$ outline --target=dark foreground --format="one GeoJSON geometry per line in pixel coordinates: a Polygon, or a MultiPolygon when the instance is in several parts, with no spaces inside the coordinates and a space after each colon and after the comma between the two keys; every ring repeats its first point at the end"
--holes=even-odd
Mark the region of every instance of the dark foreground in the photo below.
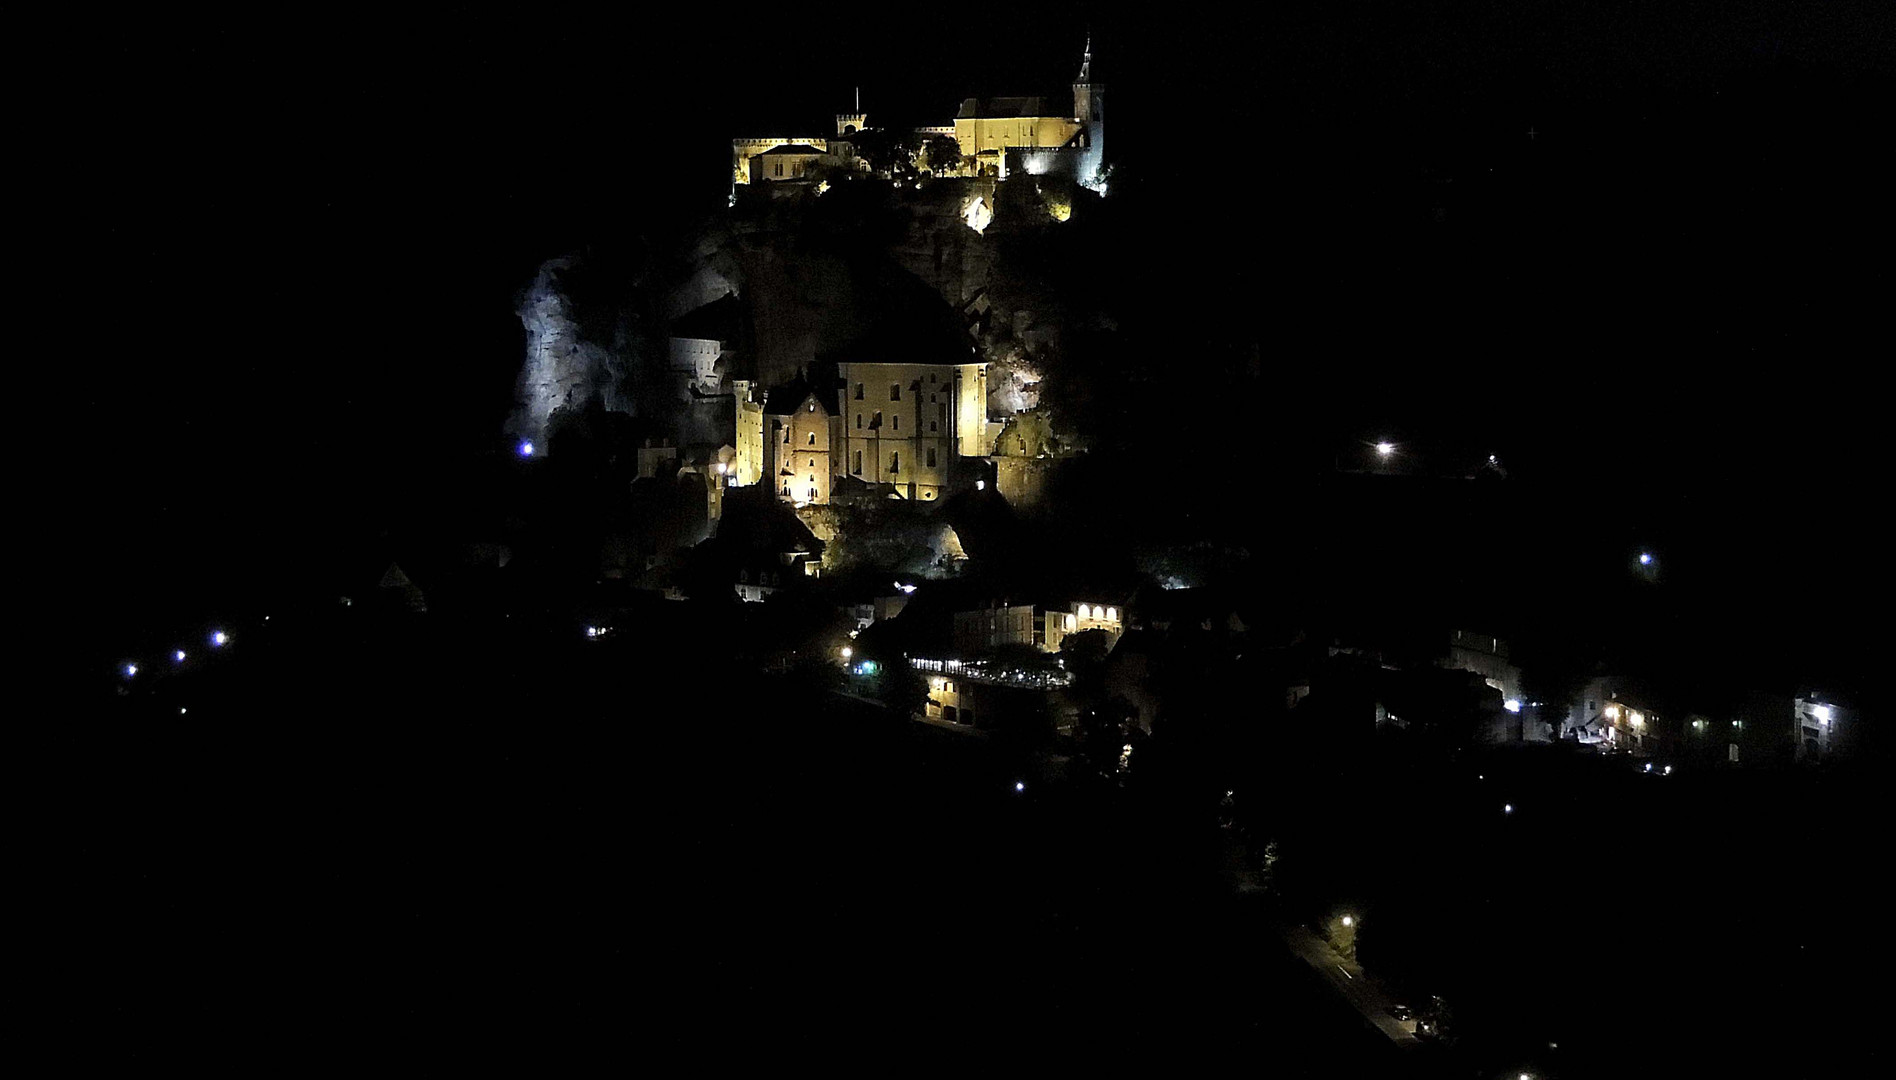
{"type": "Polygon", "coordinates": [[[30,826],[45,854],[46,941],[58,961],[35,994],[73,1065],[125,1060],[275,1067],[314,1059],[373,1068],[678,1061],[706,1067],[783,1062],[907,1070],[947,1058],[994,1064],[1240,1063],[1285,1075],[1384,1075],[1402,1066],[1386,1045],[1285,957],[1266,921],[1234,907],[1211,846],[1182,824],[1083,785],[1013,784],[1029,767],[996,749],[788,681],[720,669],[715,645],[616,642],[597,649],[529,633],[328,636],[327,629],[250,645],[243,663],[74,722],[47,749],[30,826]]]}

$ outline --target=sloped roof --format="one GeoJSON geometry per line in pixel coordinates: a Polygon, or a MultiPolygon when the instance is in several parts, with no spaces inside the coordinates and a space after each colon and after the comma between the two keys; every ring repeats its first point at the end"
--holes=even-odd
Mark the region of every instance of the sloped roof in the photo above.
{"type": "Polygon", "coordinates": [[[776,416],[789,415],[800,410],[808,397],[815,394],[819,406],[827,416],[828,409],[816,387],[800,374],[795,380],[771,389],[767,394],[764,409],[765,414],[776,416]]]}
{"type": "Polygon", "coordinates": [[[798,143],[796,144],[781,144],[761,152],[759,156],[786,154],[813,155],[822,155],[828,152],[824,149],[806,144],[798,143]]]}
{"type": "Polygon", "coordinates": [[[1034,117],[1054,115],[1045,112],[1044,98],[1037,96],[1014,96],[982,99],[978,98],[965,98],[957,114],[957,119],[970,118],[987,118],[996,119],[1034,117]]]}

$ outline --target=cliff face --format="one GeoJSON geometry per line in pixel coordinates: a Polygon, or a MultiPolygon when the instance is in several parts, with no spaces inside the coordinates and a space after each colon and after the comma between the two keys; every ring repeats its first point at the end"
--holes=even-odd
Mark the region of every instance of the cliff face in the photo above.
{"type": "Polygon", "coordinates": [[[684,425],[693,409],[678,402],[665,381],[666,328],[671,321],[731,292],[742,298],[744,317],[733,359],[720,374],[769,386],[788,382],[823,355],[868,342],[868,359],[979,358],[992,364],[990,412],[1003,417],[1037,406],[1042,367],[1058,362],[1066,323],[1085,282],[1034,256],[1021,258],[1069,228],[1036,189],[984,181],[939,181],[918,192],[858,181],[838,191],[739,207],[696,231],[688,241],[654,260],[658,269],[637,279],[603,283],[591,261],[558,258],[542,267],[518,309],[527,340],[511,434],[542,444],[554,410],[592,406],[649,417],[662,427],[684,425]],[[967,208],[976,197],[993,211],[971,227],[967,208]]]}
{"type": "Polygon", "coordinates": [[[569,296],[566,278],[575,271],[571,260],[559,259],[544,264],[523,296],[518,312],[526,334],[526,350],[508,430],[512,437],[546,447],[549,423],[554,411],[562,407],[580,409],[596,403],[611,411],[634,412],[629,394],[631,350],[600,341],[587,333],[569,296]]]}

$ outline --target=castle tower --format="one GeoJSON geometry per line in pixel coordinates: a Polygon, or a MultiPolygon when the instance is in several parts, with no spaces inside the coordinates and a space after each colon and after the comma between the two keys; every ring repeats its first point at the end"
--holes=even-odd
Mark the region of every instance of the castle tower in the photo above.
{"type": "Polygon", "coordinates": [[[1079,177],[1082,183],[1092,186],[1095,177],[1103,162],[1104,135],[1103,112],[1104,85],[1093,81],[1091,73],[1091,45],[1089,32],[1084,50],[1081,69],[1073,85],[1073,119],[1082,125],[1085,135],[1085,149],[1082,155],[1079,177]]]}
{"type": "Polygon", "coordinates": [[[835,130],[837,138],[845,138],[868,129],[867,118],[860,106],[860,87],[855,91],[854,112],[835,114],[835,130]]]}

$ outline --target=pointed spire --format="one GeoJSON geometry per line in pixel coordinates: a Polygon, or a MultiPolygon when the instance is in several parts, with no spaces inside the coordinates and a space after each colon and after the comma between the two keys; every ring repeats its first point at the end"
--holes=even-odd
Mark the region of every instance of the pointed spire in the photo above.
{"type": "Polygon", "coordinates": [[[1089,29],[1087,36],[1083,57],[1082,67],[1076,81],[1080,84],[1090,83],[1091,48],[1089,29]]]}

